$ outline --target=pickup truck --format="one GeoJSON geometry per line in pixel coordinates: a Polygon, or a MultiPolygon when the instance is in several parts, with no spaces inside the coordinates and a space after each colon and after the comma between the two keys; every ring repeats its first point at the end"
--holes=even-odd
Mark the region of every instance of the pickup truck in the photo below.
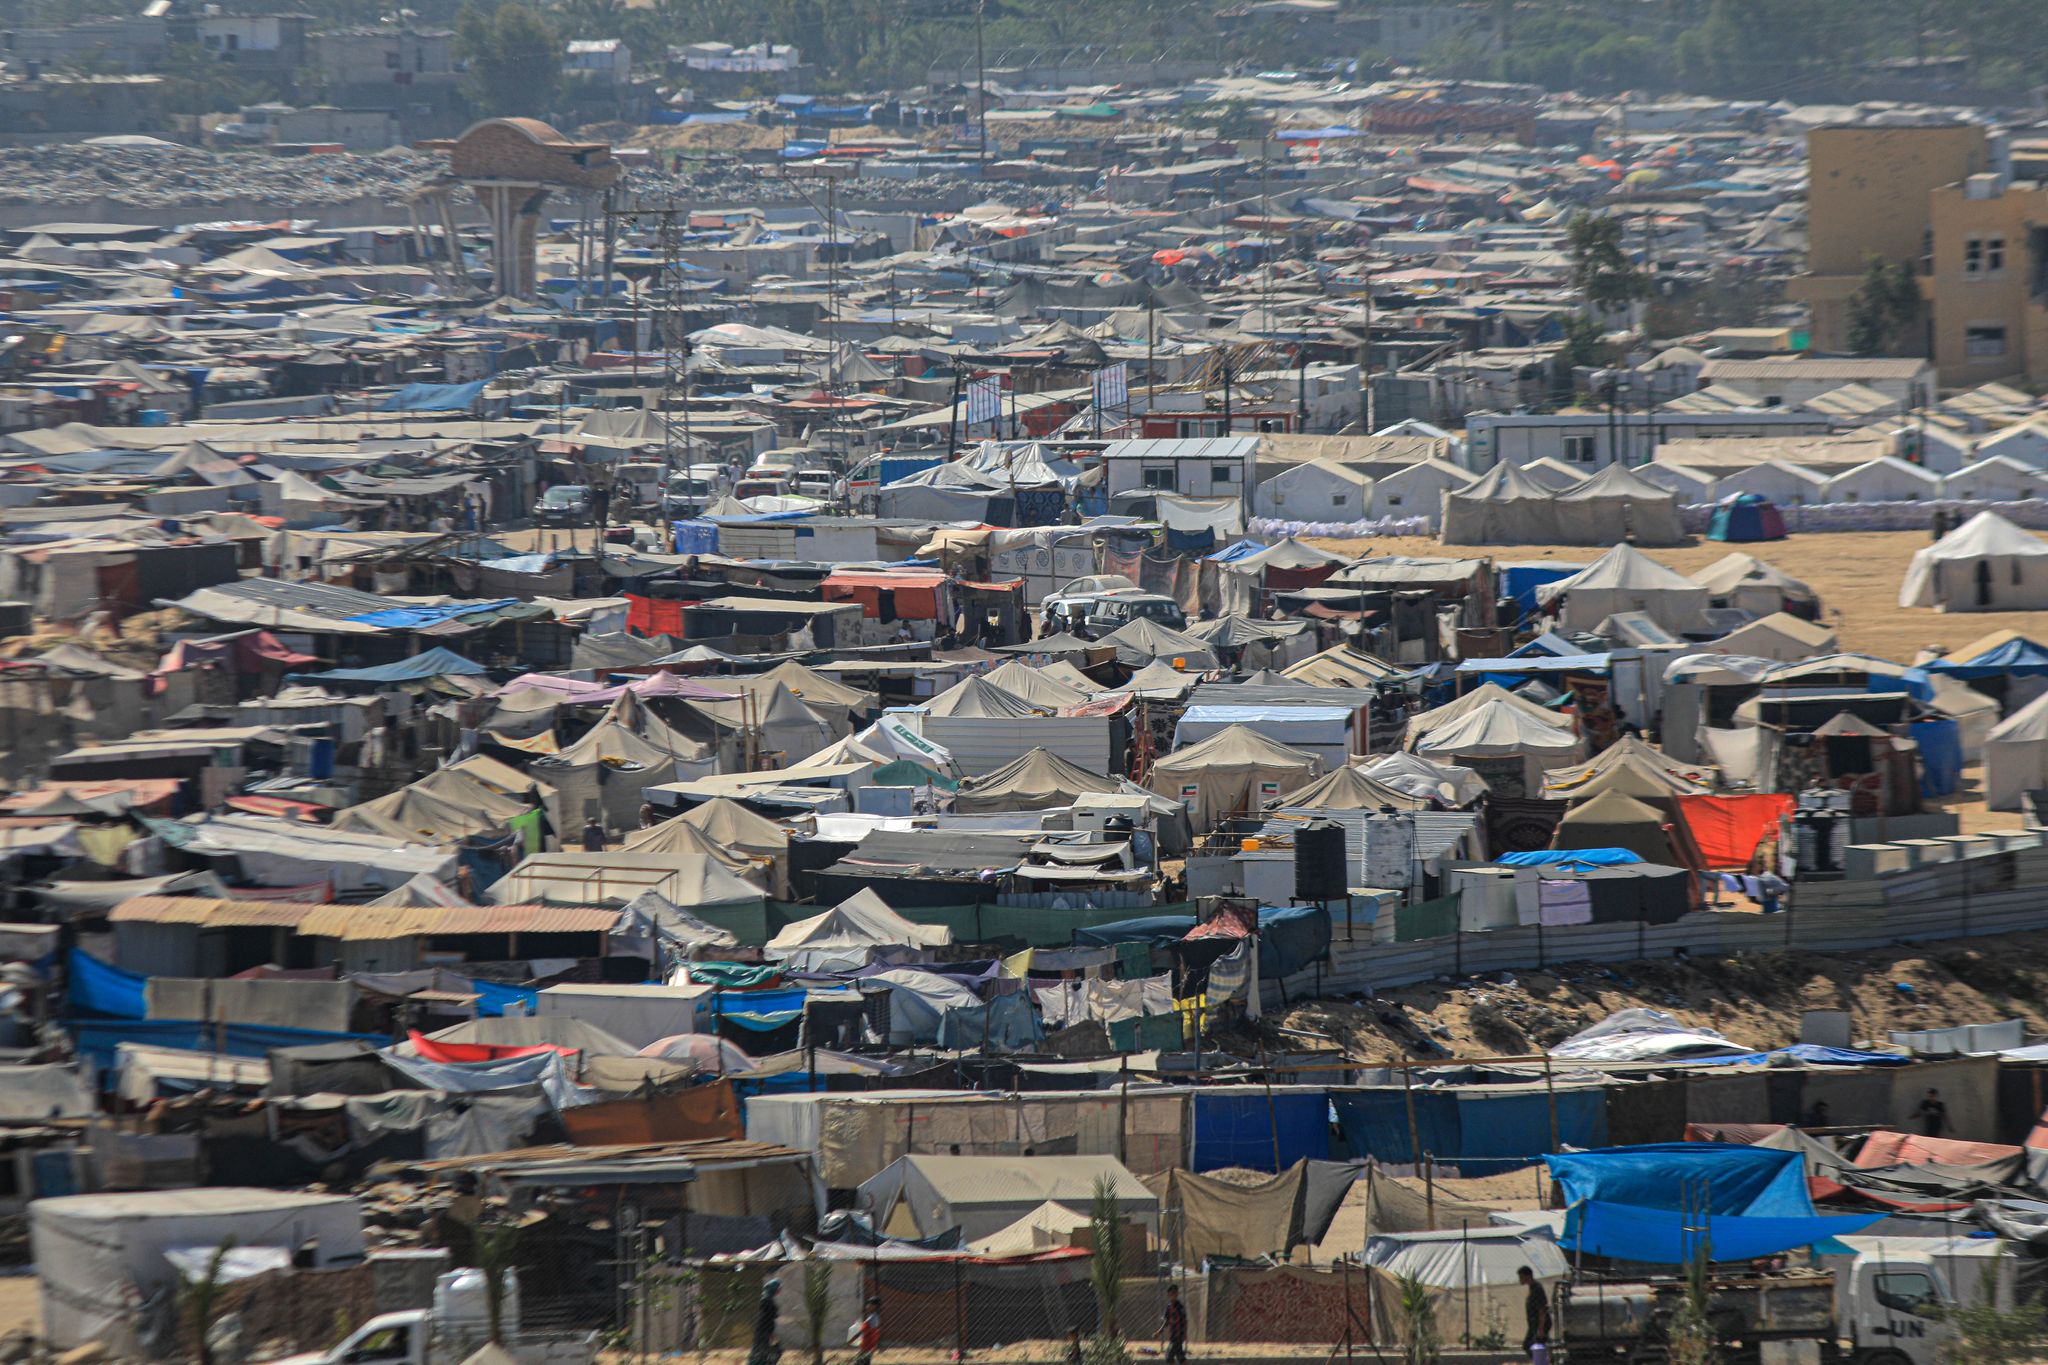
{"type": "MultiPolygon", "coordinates": [[[[1975,1300],[1988,1274],[1997,1305],[2011,1307],[2014,1267],[1997,1242],[1928,1238],[1841,1238],[1848,1251],[1815,1258],[1827,1269],[1795,1269],[1780,1273],[1715,1276],[1709,1311],[1726,1365],[1757,1365],[1769,1343],[1813,1342],[1819,1359],[1859,1365],[1937,1365],[1956,1330],[1943,1316],[1947,1309],[1975,1300]]],[[[1683,1296],[1683,1279],[1673,1278],[1570,1282],[1557,1289],[1557,1319],[1565,1355],[1572,1362],[1620,1360],[1642,1365],[1666,1360],[1669,1323],[1683,1296]]]]}
{"type": "MultiPolygon", "coordinates": [[[[438,1323],[432,1310],[416,1309],[382,1314],[367,1321],[330,1350],[287,1357],[271,1365],[459,1365],[488,1341],[481,1324],[465,1324],[462,1331],[448,1330],[438,1323]]],[[[508,1333],[501,1346],[520,1365],[593,1365],[598,1356],[601,1335],[594,1331],[582,1334],[523,1332],[508,1333]]]]}

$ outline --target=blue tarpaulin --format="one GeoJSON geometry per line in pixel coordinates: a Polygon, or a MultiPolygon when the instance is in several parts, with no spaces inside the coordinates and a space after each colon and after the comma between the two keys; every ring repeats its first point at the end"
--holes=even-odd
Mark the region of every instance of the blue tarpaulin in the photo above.
{"type": "Polygon", "coordinates": [[[1497,565],[1498,581],[1502,595],[1513,599],[1525,614],[1535,610],[1537,605],[1535,593],[1540,586],[1569,577],[1581,571],[1586,565],[1560,565],[1512,563],[1497,565]]]}
{"type": "Polygon", "coordinates": [[[715,1013],[722,1016],[727,1015],[749,1014],[757,1016],[791,1012],[802,1013],[808,992],[802,987],[762,990],[734,991],[719,991],[714,995],[715,1013]]]}
{"type": "Polygon", "coordinates": [[[1913,721],[1909,736],[1919,745],[1921,762],[1920,790],[1924,797],[1937,797],[1952,794],[1958,790],[1963,757],[1959,721],[1944,717],[1927,717],[1913,721]]]}
{"type": "Polygon", "coordinates": [[[1617,866],[1644,862],[1642,858],[1630,850],[1615,848],[1566,850],[1537,850],[1500,854],[1495,861],[1501,866],[1542,866],[1564,864],[1575,864],[1589,866],[1617,866]]]}
{"type": "Polygon", "coordinates": [[[437,646],[412,657],[387,664],[361,668],[331,670],[327,672],[291,675],[294,679],[316,684],[337,683],[385,684],[421,680],[450,675],[475,676],[485,674],[486,669],[442,647],[437,646]]]}
{"type": "Polygon", "coordinates": [[[1829,1238],[1858,1233],[1890,1215],[1884,1211],[1858,1215],[1786,1217],[1724,1215],[1690,1216],[1678,1211],[1591,1201],[1569,1207],[1560,1244],[1564,1249],[1629,1261],[1657,1264],[1682,1264],[1688,1262],[1704,1238],[1710,1260],[1720,1262],[1752,1260],[1811,1245],[1829,1238]]]}
{"type": "Polygon", "coordinates": [[[505,1014],[508,1006],[515,1007],[518,1013],[530,1016],[537,1013],[538,988],[509,985],[479,979],[471,981],[471,988],[477,996],[476,1010],[480,1017],[497,1017],[505,1014]]]}
{"type": "Polygon", "coordinates": [[[1123,942],[1147,940],[1179,940],[1198,922],[1193,916],[1164,915],[1136,918],[1072,930],[1074,946],[1087,947],[1111,946],[1123,942]]]}
{"type": "Polygon", "coordinates": [[[346,618],[350,621],[392,629],[415,629],[433,626],[464,617],[503,610],[520,604],[517,598],[454,602],[432,605],[416,605],[386,608],[346,618]]]}
{"type": "Polygon", "coordinates": [[[975,1050],[984,1047],[998,1051],[1027,1051],[1037,1049],[1044,1040],[1043,1030],[1026,994],[1017,992],[999,996],[983,1005],[948,1009],[941,1017],[936,1044],[943,1049],[975,1050]]]}
{"type": "Polygon", "coordinates": [[[141,1020],[147,1018],[145,994],[146,978],[123,970],[73,948],[66,957],[69,980],[68,997],[71,1011],[119,1019],[141,1020]]]}
{"type": "Polygon", "coordinates": [[[1194,1093],[1194,1147],[1191,1170],[1204,1171],[1233,1167],[1272,1172],[1284,1171],[1299,1159],[1328,1160],[1328,1098],[1320,1088],[1308,1094],[1293,1090],[1266,1092],[1263,1087],[1209,1087],[1194,1093]]]}
{"type": "Polygon", "coordinates": [[[486,386],[486,380],[460,384],[411,383],[403,386],[382,404],[381,411],[431,411],[466,410],[473,406],[486,386]]]}
{"type": "Polygon", "coordinates": [[[101,1072],[103,1084],[111,1085],[117,1077],[114,1068],[118,1044],[126,1042],[205,1053],[213,1052],[240,1057],[266,1058],[272,1049],[352,1041],[380,1044],[389,1040],[380,1036],[250,1024],[170,1020],[73,1020],[66,1024],[80,1056],[90,1058],[101,1072]]]}
{"type": "Polygon", "coordinates": [[[708,521],[692,519],[673,522],[673,552],[679,554],[692,554],[705,555],[718,553],[719,531],[717,525],[708,521]]]}
{"type": "Polygon", "coordinates": [[[1262,907],[1258,912],[1260,943],[1260,974],[1263,979],[1289,976],[1305,969],[1327,953],[1331,938],[1330,915],[1326,909],[1318,906],[1262,907]]]}
{"type": "Polygon", "coordinates": [[[1686,1066],[1707,1066],[1746,1063],[1765,1063],[1777,1056],[1811,1065],[1882,1066],[1905,1065],[1911,1062],[1911,1057],[1896,1053],[1883,1053],[1811,1044],[1797,1044],[1774,1050],[1745,1054],[1686,1058],[1686,1066]]]}
{"type": "MultiPolygon", "coordinates": [[[[1330,1092],[1330,1101],[1351,1159],[1372,1158],[1388,1164],[1415,1164],[1423,1154],[1444,1163],[1473,1160],[1476,1174],[1494,1174],[1517,1162],[1534,1163],[1550,1152],[1550,1094],[1519,1089],[1445,1086],[1404,1091],[1388,1088],[1330,1092]],[[1411,1142],[1407,1111],[1412,1100],[1415,1117],[1415,1138],[1422,1145],[1419,1154],[1411,1142]]],[[[1603,1146],[1608,1138],[1605,1088],[1577,1086],[1555,1090],[1558,1141],[1568,1147],[1603,1146]]]]}
{"type": "Polygon", "coordinates": [[[1803,1154],[1797,1151],[1712,1143],[1666,1143],[1552,1154],[1546,1158],[1566,1205],[1587,1201],[1678,1211],[1705,1202],[1705,1213],[1798,1219],[1812,1215],[1813,1207],[1805,1177],[1803,1154]]]}
{"type": "Polygon", "coordinates": [[[2048,673],[2048,647],[2019,636],[1965,660],[1941,660],[1924,666],[1927,672],[1944,674],[1966,680],[1995,676],[2039,676],[2048,673]]]}

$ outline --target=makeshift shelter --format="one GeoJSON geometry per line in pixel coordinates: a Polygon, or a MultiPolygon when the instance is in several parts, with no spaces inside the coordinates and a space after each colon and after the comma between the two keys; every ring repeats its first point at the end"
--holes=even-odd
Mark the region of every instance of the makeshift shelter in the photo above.
{"type": "Polygon", "coordinates": [[[976,1255],[994,1257],[1027,1256],[1074,1245],[1078,1234],[1092,1226],[1091,1213],[1048,1200],[1013,1224],[970,1244],[967,1249],[976,1255]]]}
{"type": "Polygon", "coordinates": [[[1024,811],[1069,806],[1080,796],[1092,793],[1114,793],[1123,786],[1117,779],[1091,772],[1043,748],[1033,748],[1005,766],[978,777],[965,778],[954,798],[955,811],[972,814],[996,811],[1024,811]]]}
{"type": "Polygon", "coordinates": [[[372,690],[385,687],[397,687],[449,676],[477,677],[488,673],[487,669],[441,646],[434,646],[415,655],[389,663],[368,667],[336,669],[318,673],[287,675],[292,681],[328,688],[372,690]]]}
{"type": "Polygon", "coordinates": [[[926,1237],[958,1228],[963,1239],[976,1241],[1004,1230],[1050,1201],[1079,1214],[1091,1210],[1098,1182],[1106,1181],[1122,1217],[1150,1232],[1158,1229],[1158,1200],[1142,1181],[1113,1157],[1037,1154],[1027,1161],[995,1156],[904,1155],[860,1185],[857,1205],[870,1213],[876,1227],[891,1236],[926,1237]]]}
{"type": "Polygon", "coordinates": [[[1688,856],[1663,813],[1647,802],[1615,790],[1607,790],[1576,803],[1559,823],[1551,845],[1556,850],[1626,849],[1647,863],[1671,866],[1699,866],[1697,856],[1688,856]]]}
{"type": "Polygon", "coordinates": [[[864,889],[829,910],[786,926],[764,948],[764,956],[782,962],[790,971],[841,972],[857,970],[892,954],[917,953],[948,945],[952,940],[950,928],[913,923],[895,912],[872,890],[864,889]]]}
{"type": "Polygon", "coordinates": [[[1678,515],[1679,493],[1650,482],[1624,464],[1612,463],[1582,482],[1555,495],[1554,506],[1561,544],[1612,545],[1625,539],[1640,545],[1667,546],[1683,544],[1686,537],[1678,515]]]}
{"type": "Polygon", "coordinates": [[[1556,768],[1547,773],[1543,785],[1546,794],[1567,796],[1590,795],[1596,791],[1595,780],[1623,770],[1645,777],[1654,785],[1649,789],[1671,795],[1696,795],[1711,791],[1714,771],[1711,765],[1681,763],[1641,739],[1626,735],[1585,763],[1556,768]]]}
{"type": "MultiPolygon", "coordinates": [[[[1516,464],[1502,461],[1467,487],[1443,493],[1440,542],[1447,545],[1543,545],[1567,543],[1561,536],[1559,519],[1553,493],[1516,464]]],[[[1612,543],[1611,537],[1585,543],[1612,543]]]]}
{"type": "Polygon", "coordinates": [[[1732,552],[1690,576],[1694,582],[1708,589],[1709,605],[1739,608],[1760,617],[1787,610],[1810,617],[1820,608],[1819,594],[1804,582],[1747,552],[1732,552]]]}
{"type": "Polygon", "coordinates": [[[1115,647],[1117,660],[1136,667],[1155,660],[1172,663],[1176,668],[1199,669],[1220,668],[1220,660],[1210,644],[1190,634],[1161,624],[1146,617],[1137,617],[1102,638],[1101,644],[1115,647]]]}
{"type": "Polygon", "coordinates": [[[1254,812],[1274,807],[1282,792],[1299,786],[1316,776],[1321,765],[1314,754],[1281,744],[1244,726],[1233,726],[1189,747],[1155,761],[1148,782],[1154,792],[1185,802],[1196,829],[1212,828],[1220,819],[1237,812],[1254,812]]]}
{"type": "Polygon", "coordinates": [[[1495,699],[1463,713],[1448,724],[1432,730],[1412,744],[1414,751],[1427,757],[1452,759],[1480,774],[1494,795],[1516,797],[1537,793],[1547,770],[1579,761],[1584,745],[1575,734],[1542,721],[1506,700],[1495,699]]]}
{"type": "Polygon", "coordinates": [[[1085,702],[1096,688],[1080,688],[1048,668],[1036,668],[1018,659],[1010,659],[981,676],[989,683],[1035,707],[1054,712],[1085,702]]]}
{"type": "Polygon", "coordinates": [[[1025,720],[1047,714],[1048,708],[1039,707],[979,675],[970,675],[955,686],[935,696],[921,708],[926,715],[951,718],[1025,720]]]}
{"type": "Polygon", "coordinates": [[[1736,493],[1718,503],[1712,516],[1707,538],[1714,541],[1740,543],[1779,540],[1785,538],[1786,530],[1782,514],[1771,500],[1759,493],[1736,493]]]}
{"type": "Polygon", "coordinates": [[[1280,797],[1278,805],[1296,809],[1377,811],[1387,807],[1399,810],[1423,810],[1432,808],[1431,800],[1382,782],[1359,767],[1344,765],[1303,787],[1288,791],[1280,797]]]}
{"type": "Polygon", "coordinates": [[[772,887],[786,886],[788,880],[789,834],[773,821],[728,798],[716,797],[686,811],[673,822],[693,826],[721,849],[742,855],[751,863],[769,871],[767,884],[772,887]]]}
{"type": "Polygon", "coordinates": [[[79,1195],[37,1199],[29,1204],[30,1259],[42,1284],[42,1334],[59,1350],[96,1342],[126,1357],[151,1354],[137,1338],[148,1321],[143,1305],[175,1296],[183,1272],[205,1267],[182,1267],[173,1256],[189,1248],[215,1249],[232,1240],[231,1271],[240,1274],[287,1268],[303,1253],[315,1269],[360,1263],[364,1254],[360,1207],[354,1196],[229,1187],[79,1195]]]}
{"type": "Polygon", "coordinates": [[[1471,712],[1496,703],[1506,704],[1539,723],[1568,732],[1575,730],[1576,721],[1571,715],[1547,708],[1538,703],[1491,682],[1487,682],[1445,704],[1409,718],[1403,742],[1412,750],[1418,748],[1421,740],[1436,730],[1456,722],[1471,712]]]}
{"type": "Polygon", "coordinates": [[[815,671],[793,660],[788,660],[759,675],[762,680],[779,682],[808,707],[823,714],[833,715],[850,726],[853,720],[868,715],[876,709],[877,701],[875,694],[848,685],[826,674],[815,671]]]}
{"type": "Polygon", "coordinates": [[[1980,512],[1934,544],[1915,553],[1902,584],[1898,602],[1901,607],[1929,607],[1942,611],[2021,611],[2048,608],[2048,543],[1991,511],[1980,512]]]}
{"type": "Polygon", "coordinates": [[[1526,1266],[1546,1292],[1569,1276],[1570,1265],[1548,1230],[1534,1231],[1479,1223],[1451,1230],[1369,1235],[1362,1258],[1374,1277],[1374,1332],[1389,1343],[1404,1340],[1406,1329],[1402,1319],[1405,1283],[1418,1284],[1442,1324],[1456,1324],[1467,1341],[1490,1335],[1512,1340],[1525,1331],[1527,1290],[1518,1277],[1526,1266]]]}
{"type": "Polygon", "coordinates": [[[711,772],[715,756],[708,746],[682,734],[654,715],[633,692],[620,695],[592,728],[571,746],[533,761],[531,771],[552,787],[548,813],[555,830],[563,834],[582,828],[587,814],[594,811],[607,829],[636,829],[644,788],[711,772]]]}
{"type": "Polygon", "coordinates": [[[1790,662],[1834,652],[1840,647],[1838,637],[1831,628],[1779,611],[1750,622],[1705,645],[1712,652],[1785,662],[1790,662]]]}
{"type": "Polygon", "coordinates": [[[1362,766],[1362,771],[1376,780],[1411,794],[1428,798],[1455,808],[1468,806],[1487,793],[1485,781],[1470,769],[1431,760],[1404,750],[1383,756],[1362,766]]]}
{"type": "Polygon", "coordinates": [[[1676,635],[1697,628],[1710,592],[1697,582],[1662,565],[1631,546],[1618,544],[1578,574],[1536,587],[1536,599],[1567,630],[1591,631],[1608,617],[1624,612],[1642,612],[1676,635]]]}
{"type": "Polygon", "coordinates": [[[1983,746],[1985,802],[1990,810],[2019,809],[2027,791],[2048,788],[2048,691],[1989,730],[1983,746]]]}

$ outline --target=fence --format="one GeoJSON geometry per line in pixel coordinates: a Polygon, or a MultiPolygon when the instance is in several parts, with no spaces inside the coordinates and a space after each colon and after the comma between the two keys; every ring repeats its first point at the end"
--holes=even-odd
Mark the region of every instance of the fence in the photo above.
{"type": "Polygon", "coordinates": [[[1797,883],[1780,914],[1699,911],[1662,925],[1639,921],[1561,926],[1529,925],[1453,934],[1405,943],[1375,943],[1365,925],[1350,929],[1334,915],[1329,958],[1284,980],[1265,982],[1262,1000],[1269,1006],[1308,995],[1365,994],[1443,977],[1532,969],[1570,962],[1607,963],[1667,957],[1677,954],[1724,955],[1789,950],[1852,952],[1911,942],[2005,934],[2048,927],[2048,850],[2037,846],[2003,850],[1940,863],[1873,880],[1797,883]]]}

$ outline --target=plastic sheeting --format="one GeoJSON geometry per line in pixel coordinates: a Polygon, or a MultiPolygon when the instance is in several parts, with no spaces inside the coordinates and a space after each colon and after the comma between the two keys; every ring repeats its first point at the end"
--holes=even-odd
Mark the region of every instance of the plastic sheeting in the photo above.
{"type": "Polygon", "coordinates": [[[424,1089],[466,1094],[499,1091],[537,1085],[557,1109],[573,1107],[590,1101],[593,1097],[572,1082],[565,1057],[556,1052],[483,1063],[441,1064],[403,1055],[394,1049],[386,1049],[382,1054],[388,1066],[424,1089]]]}
{"type": "Polygon", "coordinates": [[[1708,868],[1739,869],[1750,867],[1761,842],[1781,817],[1789,815],[1797,804],[1790,794],[1754,794],[1750,795],[1680,795],[1677,799],[1693,838],[1708,868]]]}
{"type": "MultiPolygon", "coordinates": [[[[1540,1086],[1427,1086],[1405,1091],[1397,1087],[1331,1092],[1329,1098],[1350,1155],[1397,1165],[1415,1164],[1425,1155],[1440,1162],[1483,1161],[1478,1173],[1496,1174],[1510,1161],[1535,1162],[1550,1151],[1552,1092],[1540,1086]],[[1411,1103],[1415,1119],[1413,1142],[1408,1120],[1411,1103]]],[[[1600,1147],[1609,1141],[1605,1087],[1573,1085],[1554,1088],[1558,1142],[1570,1147],[1600,1147]]]]}
{"type": "Polygon", "coordinates": [[[147,978],[115,967],[74,948],[67,954],[68,998],[72,1010],[105,1017],[139,1020],[147,1018],[147,978]]]}
{"type": "Polygon", "coordinates": [[[1283,1170],[1297,1160],[1326,1160],[1329,1155],[1328,1097],[1322,1089],[1219,1087],[1198,1091],[1192,1098],[1194,1117],[1194,1148],[1191,1169],[1199,1172],[1234,1167],[1267,1171],[1283,1170]]]}
{"type": "Polygon", "coordinates": [[[1573,1205],[1567,1212],[1563,1245],[1569,1250],[1651,1264],[1684,1264],[1704,1241],[1711,1261],[1724,1262],[1751,1260],[1809,1246],[1828,1238],[1859,1233],[1890,1215],[1883,1212],[1861,1215],[1782,1217],[1709,1214],[1703,1218],[1678,1211],[1592,1201],[1573,1205]]]}
{"type": "Polygon", "coordinates": [[[1713,1215],[1799,1219],[1813,1214],[1800,1153],[1734,1145],[1673,1143],[1611,1148],[1607,1150],[1550,1154],[1545,1159],[1567,1205],[1591,1202],[1674,1212],[1704,1202],[1706,1212],[1713,1215]]]}

